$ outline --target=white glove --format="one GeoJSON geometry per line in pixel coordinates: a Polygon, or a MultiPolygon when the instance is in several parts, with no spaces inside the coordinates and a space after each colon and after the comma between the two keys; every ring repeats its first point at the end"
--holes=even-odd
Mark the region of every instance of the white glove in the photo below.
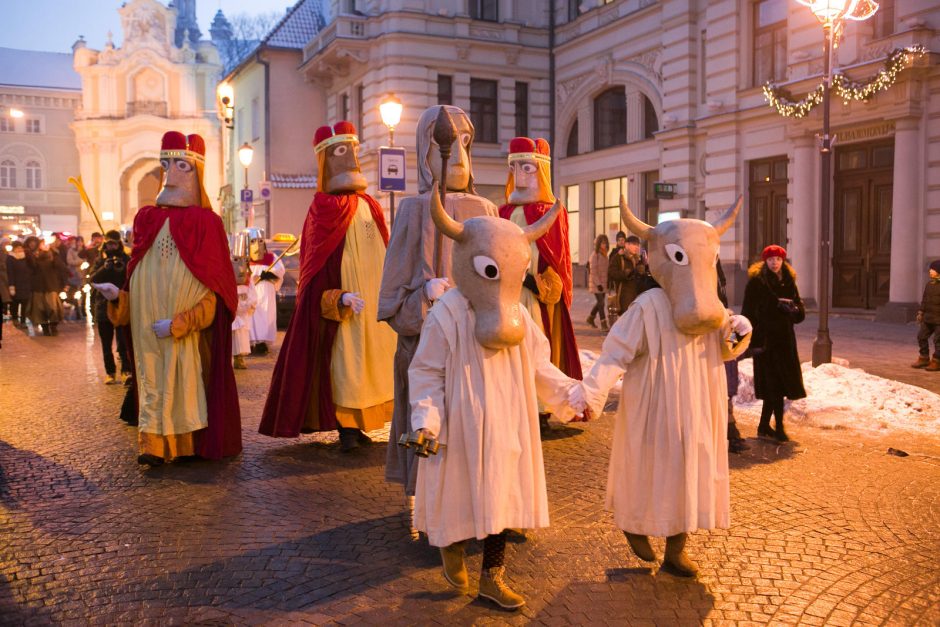
{"type": "Polygon", "coordinates": [[[732,315],[729,320],[732,331],[740,337],[745,336],[752,332],[752,325],[748,319],[742,315],[732,315]]]}
{"type": "Polygon", "coordinates": [[[360,298],[358,293],[345,292],[340,299],[343,306],[351,308],[355,314],[361,313],[364,308],[365,302],[362,298],[360,298]]]}
{"type": "Polygon", "coordinates": [[[92,287],[98,290],[109,302],[117,299],[120,291],[118,287],[112,283],[91,283],[92,287]]]}
{"type": "Polygon", "coordinates": [[[583,414],[587,406],[587,402],[585,393],[582,384],[579,382],[571,386],[567,392],[567,401],[570,406],[579,416],[583,414]]]}
{"type": "Polygon", "coordinates": [[[450,286],[449,280],[446,278],[433,278],[426,282],[425,287],[425,292],[427,299],[433,302],[440,299],[450,286]]]}
{"type": "Polygon", "coordinates": [[[15,286],[9,286],[9,292],[11,296],[15,296],[16,292],[15,286]]]}
{"type": "Polygon", "coordinates": [[[166,338],[171,336],[171,329],[172,319],[163,319],[153,323],[152,328],[155,334],[159,338],[166,338]]]}

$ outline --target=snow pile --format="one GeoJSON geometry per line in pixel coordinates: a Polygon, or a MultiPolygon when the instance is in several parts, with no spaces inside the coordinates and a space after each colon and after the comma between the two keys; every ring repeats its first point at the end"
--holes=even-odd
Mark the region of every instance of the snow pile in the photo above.
{"type": "MultiPolygon", "coordinates": [[[[832,363],[813,368],[810,362],[802,363],[802,369],[807,398],[787,403],[787,417],[806,424],[824,428],[840,428],[878,432],[893,429],[940,435],[940,396],[921,388],[870,374],[860,369],[850,368],[845,360],[834,359],[832,363]]],[[[759,409],[762,401],[755,399],[753,381],[753,361],[749,359],[739,362],[740,381],[734,405],[759,409]]]]}

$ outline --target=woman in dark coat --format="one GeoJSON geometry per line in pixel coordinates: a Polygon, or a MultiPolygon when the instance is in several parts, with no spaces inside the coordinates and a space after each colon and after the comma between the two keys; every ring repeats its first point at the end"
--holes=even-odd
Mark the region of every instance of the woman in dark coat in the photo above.
{"type": "Polygon", "coordinates": [[[26,239],[27,258],[32,274],[32,299],[30,309],[30,318],[34,326],[41,327],[44,336],[53,336],[58,334],[57,326],[63,317],[63,306],[58,293],[64,289],[67,267],[61,256],[53,251],[42,241],[38,240],[38,247],[33,241],[37,238],[31,237],[26,239]]]}
{"type": "Polygon", "coordinates": [[[758,431],[759,437],[771,437],[781,442],[790,440],[784,430],[783,417],[784,397],[794,400],[806,397],[793,325],[804,321],[805,309],[796,285],[796,273],[786,261],[786,250],[774,244],[764,249],[761,262],[753,264],[749,270],[749,280],[746,286],[742,312],[753,324],[753,333],[750,350],[753,356],[755,395],[764,401],[758,431]],[[775,429],[770,428],[770,414],[775,416],[775,429]]]}
{"type": "Polygon", "coordinates": [[[32,295],[31,269],[28,264],[24,247],[21,242],[13,242],[11,252],[7,258],[7,267],[8,281],[12,299],[10,310],[14,326],[18,328],[24,328],[32,295]]]}

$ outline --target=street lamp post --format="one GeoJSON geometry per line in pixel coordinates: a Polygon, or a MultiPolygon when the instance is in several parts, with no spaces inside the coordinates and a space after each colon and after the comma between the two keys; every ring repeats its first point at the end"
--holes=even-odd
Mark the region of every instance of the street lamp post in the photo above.
{"type": "MultiPolygon", "coordinates": [[[[393,95],[388,95],[379,105],[380,112],[383,122],[387,127],[389,131],[389,146],[394,146],[394,130],[400,121],[403,108],[403,104],[398,98],[393,95]]],[[[395,191],[389,191],[390,225],[394,222],[395,212],[395,191]]]]}
{"type": "Polygon", "coordinates": [[[801,4],[809,7],[823,26],[825,39],[824,50],[823,105],[823,129],[821,139],[821,174],[820,207],[821,213],[818,276],[819,317],[817,335],[814,341],[812,353],[813,367],[832,361],[832,343],[828,326],[830,304],[831,242],[831,175],[832,141],[830,134],[831,74],[832,50],[837,46],[845,20],[862,21],[874,15],[879,5],[872,0],[796,0],[801,4]]]}
{"type": "MultiPolygon", "coordinates": [[[[249,188],[248,179],[248,169],[253,159],[253,148],[249,143],[245,142],[238,150],[238,154],[239,160],[244,169],[244,184],[243,189],[247,190],[249,188]]],[[[247,226],[253,226],[253,207],[249,206],[246,218],[247,226]]]]}

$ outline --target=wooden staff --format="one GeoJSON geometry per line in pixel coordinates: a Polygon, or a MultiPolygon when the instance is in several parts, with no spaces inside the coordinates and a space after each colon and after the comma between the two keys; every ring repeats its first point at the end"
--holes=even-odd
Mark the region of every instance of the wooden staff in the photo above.
{"type": "MultiPolygon", "coordinates": [[[[292,250],[300,241],[300,237],[298,237],[263,271],[265,272],[270,272],[278,262],[292,250]]],[[[257,283],[261,281],[260,276],[255,277],[257,283]]]]}
{"type": "Polygon", "coordinates": [[[88,196],[81,180],[81,176],[77,177],[69,177],[67,181],[76,187],[83,201],[95,218],[101,233],[104,234],[105,230],[101,221],[88,196]]]}
{"type": "MultiPolygon", "coordinates": [[[[448,111],[446,106],[441,106],[437,119],[433,128],[432,136],[439,148],[442,164],[441,169],[439,190],[441,205],[445,208],[445,203],[447,184],[447,168],[452,146],[458,135],[456,127],[448,111]]],[[[434,250],[434,267],[435,277],[442,277],[442,250],[443,244],[441,231],[436,230],[434,250]]]]}

